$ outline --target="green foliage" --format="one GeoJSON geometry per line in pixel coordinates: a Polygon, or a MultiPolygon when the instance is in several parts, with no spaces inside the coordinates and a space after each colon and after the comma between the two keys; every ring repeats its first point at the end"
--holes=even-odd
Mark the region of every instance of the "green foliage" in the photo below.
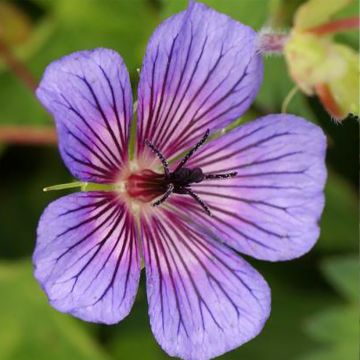
{"type": "Polygon", "coordinates": [[[338,257],[327,259],[322,263],[322,270],[324,274],[328,280],[338,292],[340,294],[349,301],[356,303],[359,298],[359,261],[357,256],[353,255],[338,257]]]}
{"type": "Polygon", "coordinates": [[[345,359],[350,360],[354,360],[358,358],[358,350],[359,328],[358,319],[359,275],[359,264],[357,256],[345,256],[347,257],[330,258],[323,262],[322,268],[325,276],[337,291],[347,299],[347,303],[327,308],[309,319],[306,328],[307,333],[315,340],[323,345],[318,349],[301,358],[301,360],[340,360],[345,359]]]}
{"type": "MultiPolygon", "coordinates": [[[[266,0],[244,0],[240,1],[236,0],[225,0],[221,1],[215,0],[203,0],[201,2],[243,23],[252,27],[256,30],[259,30],[267,23],[269,10],[274,7],[274,1],[266,0]]],[[[162,17],[165,18],[185,9],[188,3],[188,0],[179,0],[175,1],[169,0],[162,0],[163,6],[162,17]]]]}
{"type": "Polygon", "coordinates": [[[347,250],[356,250],[358,243],[358,239],[354,230],[357,227],[358,219],[357,196],[355,190],[351,188],[350,184],[341,178],[333,172],[330,171],[325,191],[325,208],[321,222],[321,237],[318,243],[317,247],[322,250],[328,251],[347,250]]]}
{"type": "Polygon", "coordinates": [[[109,359],[102,349],[88,334],[83,324],[68,316],[58,313],[50,307],[44,294],[39,290],[39,286],[33,278],[31,264],[27,261],[10,262],[0,262],[0,316],[1,320],[0,335],[0,352],[2,360],[46,360],[50,359],[59,360],[69,359],[80,360],[104,360],[109,359]]]}
{"type": "Polygon", "coordinates": [[[156,14],[148,1],[144,0],[133,0],[111,1],[105,2],[101,0],[79,0],[75,2],[71,0],[63,0],[56,2],[54,9],[54,14],[58,20],[60,29],[67,29],[68,33],[71,31],[74,50],[97,47],[107,47],[116,49],[122,55],[130,70],[133,71],[141,65],[145,47],[147,40],[155,26],[156,14]],[[134,26],[134,19],[136,19],[136,24],[142,26],[134,26]]]}

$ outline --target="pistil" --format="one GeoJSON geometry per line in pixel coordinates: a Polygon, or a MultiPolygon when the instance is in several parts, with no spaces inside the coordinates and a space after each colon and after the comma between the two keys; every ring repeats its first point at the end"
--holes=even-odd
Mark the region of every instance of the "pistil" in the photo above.
{"type": "Polygon", "coordinates": [[[138,172],[133,173],[129,176],[125,182],[125,187],[130,198],[143,202],[149,202],[153,200],[157,197],[161,195],[166,191],[165,176],[148,169],[145,169],[138,172]]]}

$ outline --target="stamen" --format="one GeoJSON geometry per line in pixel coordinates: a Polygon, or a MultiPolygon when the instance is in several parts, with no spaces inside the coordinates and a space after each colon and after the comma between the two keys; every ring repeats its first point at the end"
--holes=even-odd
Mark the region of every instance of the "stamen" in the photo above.
{"type": "MultiPolygon", "coordinates": [[[[170,172],[166,158],[156,146],[146,139],[145,143],[159,158],[164,168],[165,176],[158,174],[159,178],[152,177],[155,183],[147,181],[143,184],[144,189],[140,187],[140,194],[151,195],[144,191],[148,187],[152,195],[156,196],[155,191],[164,191],[165,186],[167,186],[165,191],[158,200],[153,203],[152,206],[156,207],[165,202],[172,193],[179,194],[188,194],[198,203],[209,216],[212,216],[210,209],[198,195],[192,191],[190,187],[192,183],[199,183],[206,179],[227,179],[236,176],[238,172],[233,172],[218,174],[204,174],[200,168],[186,168],[184,166],[190,158],[205,142],[209,136],[210,131],[208,129],[200,140],[184,157],[173,172],[170,172]],[[157,187],[156,185],[158,180],[159,182],[157,187]]],[[[139,186],[135,186],[137,183],[133,181],[129,181],[128,192],[132,193],[133,197],[139,198],[139,192],[133,191],[133,189],[138,190],[139,186]]],[[[136,176],[133,175],[128,178],[135,180],[136,176]]]]}
{"type": "Polygon", "coordinates": [[[187,188],[183,190],[191,196],[194,200],[198,202],[204,210],[209,216],[212,216],[212,214],[210,210],[206,204],[205,204],[201,198],[190,189],[187,188]]]}
{"type": "Polygon", "coordinates": [[[204,135],[200,141],[188,152],[178,165],[174,171],[175,172],[184,166],[189,159],[204,143],[207,139],[211,130],[207,129],[204,135]]]}
{"type": "Polygon", "coordinates": [[[159,206],[161,204],[167,200],[167,199],[172,193],[174,189],[174,186],[171,182],[168,186],[167,190],[160,199],[153,203],[152,206],[155,207],[159,206]]]}
{"type": "Polygon", "coordinates": [[[235,177],[237,174],[237,172],[229,172],[231,173],[219,174],[205,174],[205,178],[203,179],[227,179],[233,177],[235,177]]]}
{"type": "Polygon", "coordinates": [[[119,184],[100,184],[88,182],[83,182],[78,181],[74,182],[50,186],[43,188],[44,193],[45,192],[57,190],[63,190],[67,189],[80,188],[80,191],[86,192],[87,191],[111,191],[118,190],[118,188],[119,184]]]}
{"type": "Polygon", "coordinates": [[[154,145],[147,139],[146,138],[145,143],[156,155],[157,155],[163,166],[165,175],[168,177],[170,174],[169,168],[168,167],[168,163],[166,159],[159,149],[154,145]]]}

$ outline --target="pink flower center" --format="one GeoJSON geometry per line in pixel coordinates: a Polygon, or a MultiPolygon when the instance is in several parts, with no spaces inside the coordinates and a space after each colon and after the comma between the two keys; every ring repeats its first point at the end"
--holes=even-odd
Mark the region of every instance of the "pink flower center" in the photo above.
{"type": "Polygon", "coordinates": [[[149,169],[144,169],[137,172],[131,173],[129,177],[125,180],[125,186],[128,196],[132,199],[147,203],[150,202],[161,195],[165,192],[167,187],[165,175],[157,173],[149,169]]]}

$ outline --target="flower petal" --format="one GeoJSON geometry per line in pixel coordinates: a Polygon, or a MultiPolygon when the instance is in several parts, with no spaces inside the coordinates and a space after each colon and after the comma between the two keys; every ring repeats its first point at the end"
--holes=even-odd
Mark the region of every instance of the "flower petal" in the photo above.
{"type": "Polygon", "coordinates": [[[130,122],[132,117],[132,96],[128,73],[122,59],[115,51],[107,49],[97,49],[90,51],[83,51],[74,53],[50,64],[47,68],[40,84],[36,92],[38,98],[46,108],[55,118],[58,133],[60,150],[65,163],[73,175],[78,179],[100,183],[108,183],[113,181],[117,176],[123,164],[127,159],[130,122]]]}
{"type": "Polygon", "coordinates": [[[270,289],[261,275],[230,249],[219,242],[213,240],[191,225],[187,218],[179,217],[177,213],[165,207],[158,210],[156,216],[143,219],[142,226],[150,321],[153,333],[164,350],[171,356],[177,356],[183,359],[209,359],[231,350],[250,340],[260,332],[270,312],[270,289]]]}
{"type": "MultiPolygon", "coordinates": [[[[137,151],[140,155],[144,150],[144,140],[148,139],[160,149],[168,158],[196,143],[207,129],[220,129],[244,113],[255,97],[262,79],[262,57],[257,53],[255,44],[256,34],[252,29],[235,21],[230,18],[211,9],[202,4],[191,2],[189,9],[170,18],[160,25],[153,35],[148,45],[141,73],[138,94],[138,108],[137,151]]],[[[146,152],[149,158],[153,157],[152,152],[146,152]]]]}
{"type": "Polygon", "coordinates": [[[37,235],[37,243],[33,259],[35,267],[35,276],[47,294],[52,305],[60,311],[69,313],[84,320],[110,324],[118,322],[128,314],[134,301],[138,285],[140,273],[140,258],[137,246],[137,239],[134,221],[124,206],[114,194],[103,192],[92,192],[90,193],[77,193],[66,196],[50,204],[43,214],[40,220],[37,235]]]}
{"type": "MultiPolygon", "coordinates": [[[[236,250],[259,259],[275,261],[296,258],[309,251],[316,241],[319,235],[318,221],[324,206],[324,197],[323,190],[326,177],[325,157],[326,139],[321,129],[317,126],[298,117],[289,115],[270,115],[245,125],[205,145],[188,163],[188,167],[201,167],[205,173],[220,173],[236,171],[237,177],[224,180],[208,180],[193,186],[193,190],[209,207],[213,214],[210,219],[196,204],[186,199],[186,212],[192,211],[195,221],[203,224],[236,250]]],[[[176,200],[176,207],[181,207],[180,202],[185,200],[180,198],[176,200]]]]}

